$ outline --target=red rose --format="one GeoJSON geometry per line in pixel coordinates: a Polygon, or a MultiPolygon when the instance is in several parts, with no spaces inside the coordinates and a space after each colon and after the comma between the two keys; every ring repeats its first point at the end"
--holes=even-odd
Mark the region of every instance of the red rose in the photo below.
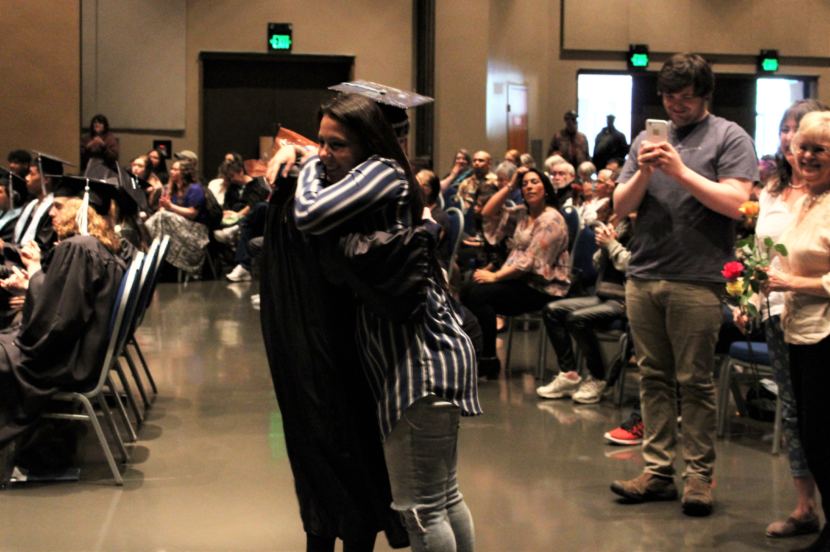
{"type": "Polygon", "coordinates": [[[726,262],[721,272],[722,275],[729,281],[735,280],[742,275],[745,268],[743,264],[739,261],[726,262]]]}

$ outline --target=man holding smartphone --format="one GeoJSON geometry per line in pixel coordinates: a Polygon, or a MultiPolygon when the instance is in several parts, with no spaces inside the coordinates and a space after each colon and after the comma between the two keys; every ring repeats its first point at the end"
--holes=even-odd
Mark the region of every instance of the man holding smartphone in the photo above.
{"type": "Polygon", "coordinates": [[[721,321],[722,265],[733,257],[736,220],[740,219],[739,205],[748,200],[752,182],[758,177],[756,156],[752,139],[736,124],[709,113],[707,104],[714,90],[714,75],[708,63],[697,54],[675,54],[663,65],[658,77],[658,90],[669,119],[667,140],[652,143],[644,131],[634,140],[613,199],[618,217],[637,211],[626,285],[626,303],[641,375],[640,392],[645,433],[643,442],[644,472],[636,479],[616,481],[611,485],[612,491],[632,502],[677,499],[673,466],[678,435],[676,389],[679,384],[683,427],[682,455],[686,463],[682,504],[684,513],[695,516],[710,515],[713,505],[711,486],[715,457],[716,408],[713,375],[715,346],[721,321]]]}

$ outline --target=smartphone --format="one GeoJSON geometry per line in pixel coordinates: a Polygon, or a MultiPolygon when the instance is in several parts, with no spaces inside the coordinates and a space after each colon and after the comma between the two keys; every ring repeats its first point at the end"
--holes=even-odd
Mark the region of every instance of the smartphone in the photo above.
{"type": "Polygon", "coordinates": [[[666,120],[652,119],[647,119],[646,124],[646,139],[650,142],[654,143],[666,141],[668,140],[668,123],[666,120]]]}

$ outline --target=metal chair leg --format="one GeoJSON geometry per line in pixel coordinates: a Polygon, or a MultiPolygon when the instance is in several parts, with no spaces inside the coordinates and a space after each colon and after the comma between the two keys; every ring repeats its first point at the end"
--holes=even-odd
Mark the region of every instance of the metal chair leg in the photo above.
{"type": "Polygon", "coordinates": [[[128,440],[131,442],[137,442],[137,435],[133,425],[130,420],[123,402],[118,392],[110,375],[107,375],[107,384],[116,402],[120,416],[128,434],[128,440]]]}
{"type": "Polygon", "coordinates": [[[118,375],[126,396],[128,402],[136,420],[136,425],[139,426],[143,423],[143,416],[138,406],[120,362],[120,358],[115,360],[113,367],[118,375]]]}
{"type": "Polygon", "coordinates": [[[158,389],[148,365],[135,336],[132,336],[129,342],[134,348],[138,356],[143,369],[152,389],[153,395],[156,396],[158,395],[158,389]]]}
{"type": "MultiPolygon", "coordinates": [[[[92,405],[86,397],[81,396],[80,401],[95,431],[97,437],[102,448],[116,484],[120,486],[123,485],[123,479],[117,465],[102,428],[92,405]]],[[[99,395],[98,399],[102,409],[106,408],[106,401],[103,396],[99,395]]],[[[122,449],[122,453],[126,456],[126,452],[116,432],[116,439],[122,449]]],[[[117,432],[114,428],[114,424],[110,427],[117,432]]]]}
{"type": "Polygon", "coordinates": [[[150,407],[150,403],[138,371],[134,362],[126,347],[124,347],[123,356],[126,360],[129,368],[137,387],[143,403],[145,413],[150,407]]]}

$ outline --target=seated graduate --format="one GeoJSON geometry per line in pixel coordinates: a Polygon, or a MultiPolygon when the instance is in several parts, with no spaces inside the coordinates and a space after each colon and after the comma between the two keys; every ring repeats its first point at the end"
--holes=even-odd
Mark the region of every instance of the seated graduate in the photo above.
{"type": "Polygon", "coordinates": [[[25,180],[13,172],[2,168],[1,172],[7,173],[0,178],[0,240],[9,241],[12,239],[16,223],[22,211],[19,190],[21,186],[25,191],[25,180]]]}
{"type": "MultiPolygon", "coordinates": [[[[21,246],[33,240],[37,242],[42,250],[50,249],[56,241],[49,214],[53,199],[52,188],[52,180],[63,175],[63,165],[71,165],[70,163],[51,155],[35,152],[35,162],[30,167],[29,173],[26,177],[26,187],[29,195],[32,199],[25,205],[15,226],[12,242],[14,246],[21,246]]],[[[8,256],[9,244],[5,244],[5,252],[8,256]]]]}
{"type": "Polygon", "coordinates": [[[14,275],[2,282],[6,289],[26,290],[22,322],[17,330],[0,333],[0,459],[6,460],[6,466],[0,465],[0,477],[9,478],[14,460],[12,452],[16,441],[34,423],[51,396],[58,391],[87,389],[97,380],[107,345],[110,316],[126,265],[116,254],[119,241],[106,217],[117,188],[108,185],[104,187],[94,182],[89,183],[89,206],[84,211],[82,199],[77,198],[87,181],[75,177],[62,177],[55,190],[55,197],[50,213],[59,243],[41,259],[29,258],[26,272],[16,269],[14,275]]]}

